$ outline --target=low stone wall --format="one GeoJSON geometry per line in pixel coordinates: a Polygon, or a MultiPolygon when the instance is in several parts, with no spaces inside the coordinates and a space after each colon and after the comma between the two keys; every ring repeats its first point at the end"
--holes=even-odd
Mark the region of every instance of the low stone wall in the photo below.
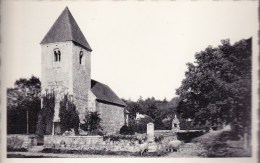
{"type": "MultiPolygon", "coordinates": [[[[132,136],[130,136],[126,139],[120,137],[121,138],[113,139],[109,138],[105,139],[101,136],[72,136],[50,135],[45,135],[44,138],[44,147],[47,148],[55,149],[68,150],[97,150],[118,151],[139,152],[140,150],[140,140],[146,135],[134,135],[138,138],[136,139],[130,137],[132,136]]],[[[162,131],[156,131],[155,134],[155,142],[158,150],[162,149],[164,145],[168,143],[171,140],[176,140],[177,138],[175,133],[173,132],[161,130],[162,131]]]]}
{"type": "Polygon", "coordinates": [[[162,136],[163,138],[162,143],[166,144],[167,143],[172,140],[177,140],[177,136],[176,132],[175,132],[172,130],[154,130],[154,134],[156,138],[157,137],[162,136]]]}
{"type": "Polygon", "coordinates": [[[55,136],[49,135],[44,136],[44,147],[47,148],[57,149],[70,150],[99,150],[120,151],[126,151],[135,152],[139,151],[139,143],[138,141],[124,140],[112,141],[109,139],[105,140],[104,141],[102,136],[63,136],[53,135],[55,136]]]}
{"type": "Polygon", "coordinates": [[[23,149],[21,148],[28,149],[28,147],[37,145],[37,136],[35,135],[25,135],[17,134],[13,134],[11,135],[7,135],[7,148],[10,149],[14,150],[19,149],[23,149]]]}

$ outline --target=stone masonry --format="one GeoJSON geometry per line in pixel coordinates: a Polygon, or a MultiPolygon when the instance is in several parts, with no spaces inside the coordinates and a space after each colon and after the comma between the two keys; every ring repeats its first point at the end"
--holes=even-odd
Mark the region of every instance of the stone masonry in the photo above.
{"type": "Polygon", "coordinates": [[[119,106],[112,105],[99,102],[96,102],[97,108],[97,110],[100,114],[100,116],[102,120],[102,122],[101,122],[104,132],[109,133],[113,133],[118,132],[123,125],[124,125],[125,121],[124,112],[124,108],[119,106]]]}
{"type": "Polygon", "coordinates": [[[54,118],[54,122],[59,122],[59,107],[60,101],[64,96],[66,94],[72,95],[74,102],[79,113],[80,120],[83,121],[85,113],[85,108],[87,108],[87,98],[88,100],[87,92],[90,88],[90,52],[76,45],[71,41],[66,42],[56,43],[51,43],[42,45],[42,93],[54,91],[56,96],[55,113],[54,118]],[[59,49],[61,53],[61,62],[55,62],[53,57],[54,49],[59,49]],[[79,64],[79,55],[80,51],[83,51],[85,61],[84,65],[79,64]]]}
{"type": "Polygon", "coordinates": [[[102,125],[105,132],[118,132],[125,122],[124,109],[125,105],[119,97],[106,85],[91,79],[91,52],[92,50],[68,8],[66,7],[45,36],[41,42],[41,61],[42,73],[41,77],[42,85],[42,94],[55,92],[55,109],[53,123],[54,121],[53,129],[53,133],[61,134],[59,129],[60,127],[59,123],[60,121],[59,113],[60,107],[60,102],[67,93],[75,105],[78,113],[80,122],[83,123],[88,110],[92,112],[97,111],[100,113],[102,120],[102,125]]]}

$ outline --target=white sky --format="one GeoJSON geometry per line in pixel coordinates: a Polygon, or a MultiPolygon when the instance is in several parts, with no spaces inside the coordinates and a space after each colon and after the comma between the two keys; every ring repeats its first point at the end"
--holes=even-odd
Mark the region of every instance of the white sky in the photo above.
{"type": "Polygon", "coordinates": [[[2,84],[8,87],[12,87],[15,80],[24,77],[29,77],[33,75],[41,77],[41,55],[40,42],[63,10],[67,5],[93,50],[92,55],[92,78],[108,85],[112,88],[119,97],[135,100],[141,96],[145,98],[154,96],[157,99],[162,99],[166,97],[169,100],[175,96],[175,90],[180,86],[187,68],[185,63],[194,61],[194,54],[204,49],[209,45],[218,46],[221,39],[230,38],[232,43],[244,38],[248,38],[257,35],[257,13],[258,1],[238,1],[221,2],[189,1],[182,2],[170,1],[150,1],[146,2],[140,1],[129,2],[81,1],[13,1],[2,3],[1,12],[2,56],[1,60],[2,64],[3,79],[2,84]]]}

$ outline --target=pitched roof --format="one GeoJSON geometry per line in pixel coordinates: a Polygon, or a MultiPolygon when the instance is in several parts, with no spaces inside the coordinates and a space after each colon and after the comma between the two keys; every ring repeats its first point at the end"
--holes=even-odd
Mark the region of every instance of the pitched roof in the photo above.
{"type": "Polygon", "coordinates": [[[98,100],[119,105],[124,106],[126,106],[126,104],[113,92],[111,88],[108,88],[110,87],[106,85],[97,81],[93,80],[91,80],[91,89],[92,93],[96,96],[97,100],[98,100]]]}
{"type": "Polygon", "coordinates": [[[58,42],[71,41],[73,41],[77,43],[83,47],[91,51],[93,50],[91,48],[84,36],[76,22],[69,10],[68,7],[66,7],[58,18],[45,36],[41,42],[41,44],[58,42]]]}

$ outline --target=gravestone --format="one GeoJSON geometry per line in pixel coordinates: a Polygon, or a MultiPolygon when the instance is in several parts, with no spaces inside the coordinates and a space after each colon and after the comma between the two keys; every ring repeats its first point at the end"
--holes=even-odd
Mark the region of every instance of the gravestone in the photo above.
{"type": "Polygon", "coordinates": [[[157,147],[154,140],[154,124],[152,123],[148,123],[147,126],[147,136],[148,148],[148,152],[155,152],[157,149],[157,147]]]}
{"type": "Polygon", "coordinates": [[[148,142],[153,142],[154,140],[154,124],[152,123],[148,123],[147,126],[147,136],[148,140],[147,138],[148,142]]]}

